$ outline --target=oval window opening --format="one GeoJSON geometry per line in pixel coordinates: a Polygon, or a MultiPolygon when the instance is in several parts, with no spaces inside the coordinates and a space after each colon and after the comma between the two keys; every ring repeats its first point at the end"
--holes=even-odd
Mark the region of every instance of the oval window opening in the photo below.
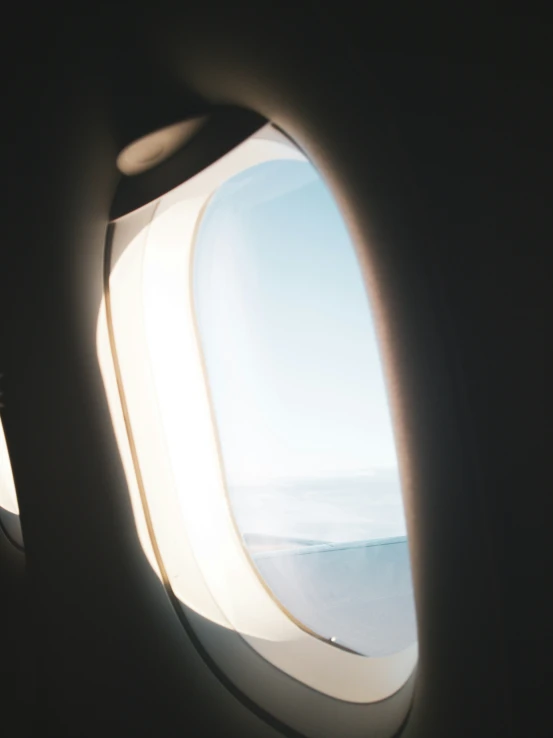
{"type": "Polygon", "coordinates": [[[261,580],[284,610],[307,631],[334,644],[366,656],[385,656],[399,652],[416,641],[416,624],[410,566],[397,460],[380,358],[364,282],[346,227],[332,196],[314,167],[305,161],[269,161],[250,168],[224,183],[209,201],[199,227],[195,247],[193,279],[194,305],[231,510],[246,550],[261,580]]]}

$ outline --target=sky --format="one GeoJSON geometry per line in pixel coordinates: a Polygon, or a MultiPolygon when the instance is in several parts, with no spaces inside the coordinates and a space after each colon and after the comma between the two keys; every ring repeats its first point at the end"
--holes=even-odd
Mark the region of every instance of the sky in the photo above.
{"type": "Polygon", "coordinates": [[[313,166],[306,161],[283,160],[261,163],[224,183],[210,201],[199,228],[195,249],[193,286],[196,314],[228,484],[265,483],[273,479],[310,478],[397,468],[397,463],[387,399],[372,317],[360,269],[345,225],[331,194],[313,166]]]}

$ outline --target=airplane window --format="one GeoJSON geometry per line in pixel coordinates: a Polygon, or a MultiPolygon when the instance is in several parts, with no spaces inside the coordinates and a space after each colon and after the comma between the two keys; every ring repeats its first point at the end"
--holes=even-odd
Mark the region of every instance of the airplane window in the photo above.
{"type": "Polygon", "coordinates": [[[416,642],[416,622],[404,516],[394,440],[376,337],[363,279],[345,224],[327,187],[309,161],[288,159],[268,161],[249,168],[223,183],[207,204],[196,238],[193,269],[193,295],[199,340],[202,348],[229,503],[244,546],[257,573],[276,601],[298,624],[320,638],[364,656],[385,656],[399,652],[416,642]]]}
{"type": "Polygon", "coordinates": [[[8,451],[2,424],[0,420],[0,526],[12,541],[19,547],[23,547],[23,541],[19,515],[19,509],[8,451]]]}
{"type": "MultiPolygon", "coordinates": [[[[227,154],[162,197],[114,222],[108,249],[109,279],[98,322],[98,352],[143,549],[155,572],[166,580],[181,614],[218,667],[256,703],[280,715],[274,695],[285,687],[294,703],[306,687],[320,698],[340,700],[349,722],[329,727],[321,715],[313,714],[307,735],[356,735],[357,709],[401,694],[407,707],[418,650],[410,566],[395,447],[377,342],[362,275],[347,230],[330,193],[304,153],[270,123],[227,154]]],[[[281,718],[301,729],[286,709],[281,718]]]]}

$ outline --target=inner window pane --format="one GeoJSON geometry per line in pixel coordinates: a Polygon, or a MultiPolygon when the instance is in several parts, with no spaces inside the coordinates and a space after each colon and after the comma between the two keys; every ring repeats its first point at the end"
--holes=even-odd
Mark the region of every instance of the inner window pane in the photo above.
{"type": "Polygon", "coordinates": [[[262,580],[287,612],[318,636],[369,657],[396,653],[416,641],[416,626],[406,532],[394,440],[375,331],[362,276],[345,224],[329,191],[314,167],[306,161],[280,160],[259,164],[232,178],[219,188],[206,208],[197,236],[194,261],[194,298],[197,322],[220,444],[229,501],[247,551],[262,580]]]}

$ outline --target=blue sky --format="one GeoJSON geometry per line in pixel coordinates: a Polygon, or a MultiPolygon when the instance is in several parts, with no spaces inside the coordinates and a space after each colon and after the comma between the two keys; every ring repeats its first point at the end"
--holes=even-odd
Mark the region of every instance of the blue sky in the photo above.
{"type": "Polygon", "coordinates": [[[314,168],[307,162],[287,160],[263,163],[231,179],[216,192],[206,210],[197,237],[194,261],[194,295],[196,312],[228,482],[234,484],[294,477],[310,477],[396,467],[396,456],[382,372],[370,310],[358,263],[342,218],[331,195],[314,168]]]}

